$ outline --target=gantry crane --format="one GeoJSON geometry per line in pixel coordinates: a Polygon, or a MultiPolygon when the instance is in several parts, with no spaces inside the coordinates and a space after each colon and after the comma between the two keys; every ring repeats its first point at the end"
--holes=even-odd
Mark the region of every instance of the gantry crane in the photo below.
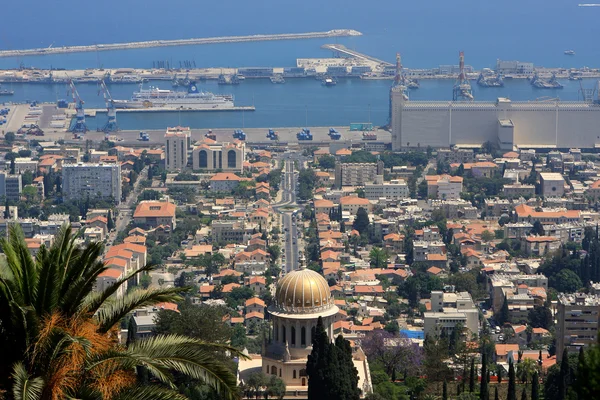
{"type": "Polygon", "coordinates": [[[76,119],[74,125],[70,129],[71,132],[78,133],[86,133],[88,130],[85,120],[85,112],[83,106],[84,102],[79,95],[77,90],[72,79],[69,79],[68,83],[72,95],[73,101],[75,105],[76,115],[76,119]]]}
{"type": "Polygon", "coordinates": [[[106,123],[101,130],[106,133],[111,132],[115,132],[119,130],[117,122],[116,112],[116,108],[114,102],[110,93],[103,79],[100,83],[103,94],[107,110],[108,119],[106,123]]]}
{"type": "Polygon", "coordinates": [[[460,100],[465,101],[473,101],[474,97],[472,93],[472,89],[470,83],[466,77],[464,65],[464,52],[460,50],[459,55],[459,73],[458,78],[453,88],[453,100],[456,101],[460,100]]]}

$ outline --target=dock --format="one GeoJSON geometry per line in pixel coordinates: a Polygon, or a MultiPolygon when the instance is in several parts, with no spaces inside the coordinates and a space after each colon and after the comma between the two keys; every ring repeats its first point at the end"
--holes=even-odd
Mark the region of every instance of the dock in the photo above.
{"type": "MultiPolygon", "coordinates": [[[[183,108],[161,107],[137,108],[117,109],[117,114],[122,113],[135,113],[139,112],[143,113],[164,112],[208,112],[231,111],[254,111],[256,110],[255,106],[234,106],[232,107],[199,108],[183,108]]],[[[107,113],[107,108],[99,108],[97,109],[85,109],[85,113],[86,117],[95,117],[97,113],[107,113]]],[[[69,117],[73,117],[75,114],[75,109],[66,109],[65,114],[69,117]]]]}
{"type": "Polygon", "coordinates": [[[208,44],[229,43],[283,40],[293,40],[323,38],[354,36],[361,36],[363,33],[349,29],[335,29],[330,31],[299,33],[273,34],[262,34],[242,36],[234,36],[165,40],[142,41],[136,42],[105,44],[73,46],[68,46],[40,48],[17,50],[6,50],[0,51],[0,57],[15,57],[54,54],[119,50],[175,46],[200,45],[208,44]]]}
{"type": "Polygon", "coordinates": [[[376,58],[347,48],[343,45],[337,44],[324,44],[321,48],[332,51],[335,55],[344,57],[355,58],[363,61],[369,63],[374,63],[378,65],[387,66],[393,66],[394,64],[376,58]]]}

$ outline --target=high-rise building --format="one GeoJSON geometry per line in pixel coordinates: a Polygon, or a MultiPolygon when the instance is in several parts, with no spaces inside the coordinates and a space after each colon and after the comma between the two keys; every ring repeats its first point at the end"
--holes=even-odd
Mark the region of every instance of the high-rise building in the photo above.
{"type": "Polygon", "coordinates": [[[565,347],[569,353],[574,353],[578,352],[580,347],[592,345],[597,343],[600,326],[599,322],[600,302],[600,296],[581,293],[574,294],[560,294],[558,301],[557,324],[556,328],[557,362],[561,361],[565,347]]]}
{"type": "Polygon", "coordinates": [[[117,205],[121,200],[121,166],[118,164],[102,164],[80,163],[78,164],[67,164],[62,166],[62,190],[63,196],[66,200],[87,198],[94,199],[100,198],[105,199],[113,199],[117,205]]]}
{"type": "Polygon", "coordinates": [[[168,171],[181,170],[187,167],[189,158],[189,154],[191,147],[191,132],[189,127],[179,127],[168,128],[164,137],[165,139],[165,166],[168,171]]]}
{"type": "Polygon", "coordinates": [[[22,181],[20,175],[12,175],[5,172],[0,172],[0,197],[11,202],[19,202],[22,190],[22,181]]]}

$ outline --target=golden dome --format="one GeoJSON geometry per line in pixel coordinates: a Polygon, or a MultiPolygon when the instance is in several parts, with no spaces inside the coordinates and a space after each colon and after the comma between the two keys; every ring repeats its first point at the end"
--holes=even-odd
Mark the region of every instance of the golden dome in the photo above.
{"type": "Polygon", "coordinates": [[[316,272],[309,269],[303,269],[290,272],[278,282],[275,297],[275,307],[283,311],[298,313],[307,313],[321,311],[332,307],[334,303],[329,287],[324,277],[316,272]]]}

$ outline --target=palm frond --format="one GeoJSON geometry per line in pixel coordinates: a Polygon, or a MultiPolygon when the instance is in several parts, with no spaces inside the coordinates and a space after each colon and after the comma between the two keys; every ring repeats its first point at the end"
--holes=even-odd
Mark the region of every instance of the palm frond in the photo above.
{"type": "Polygon", "coordinates": [[[39,279],[37,283],[37,289],[36,308],[39,313],[50,313],[51,311],[57,304],[59,295],[58,291],[60,287],[59,263],[52,259],[49,255],[48,249],[44,246],[42,246],[36,256],[36,262],[39,267],[39,279]]]}
{"type": "Polygon", "coordinates": [[[145,386],[139,385],[126,389],[114,398],[114,400],[129,400],[133,399],[156,400],[188,400],[188,397],[180,394],[175,391],[155,386],[145,386]]]}
{"type": "Polygon", "coordinates": [[[21,363],[14,364],[12,377],[14,382],[13,385],[13,395],[15,400],[40,400],[44,384],[43,380],[39,377],[35,378],[30,377],[23,364],[21,363]]]}
{"type": "Polygon", "coordinates": [[[93,369],[107,362],[117,361],[122,368],[131,368],[142,365],[148,369],[150,373],[163,382],[173,387],[172,371],[176,371],[191,378],[202,381],[211,386],[219,393],[227,399],[234,399],[238,393],[236,377],[229,368],[215,357],[215,351],[227,351],[234,355],[247,358],[236,349],[226,345],[212,344],[199,340],[177,335],[161,335],[137,341],[132,344],[125,351],[102,354],[96,357],[88,364],[88,369],[93,369]]]}
{"type": "Polygon", "coordinates": [[[124,277],[118,280],[112,285],[102,292],[93,292],[82,301],[81,311],[93,314],[116,292],[120,286],[142,272],[148,272],[155,267],[151,264],[147,264],[144,266],[135,270],[124,277]]]}
{"type": "Polygon", "coordinates": [[[138,308],[162,302],[177,302],[182,300],[181,292],[186,290],[180,288],[168,288],[164,289],[138,289],[118,298],[112,302],[104,304],[96,313],[96,317],[100,324],[99,329],[100,332],[107,332],[124,317],[132,311],[138,308]]]}

